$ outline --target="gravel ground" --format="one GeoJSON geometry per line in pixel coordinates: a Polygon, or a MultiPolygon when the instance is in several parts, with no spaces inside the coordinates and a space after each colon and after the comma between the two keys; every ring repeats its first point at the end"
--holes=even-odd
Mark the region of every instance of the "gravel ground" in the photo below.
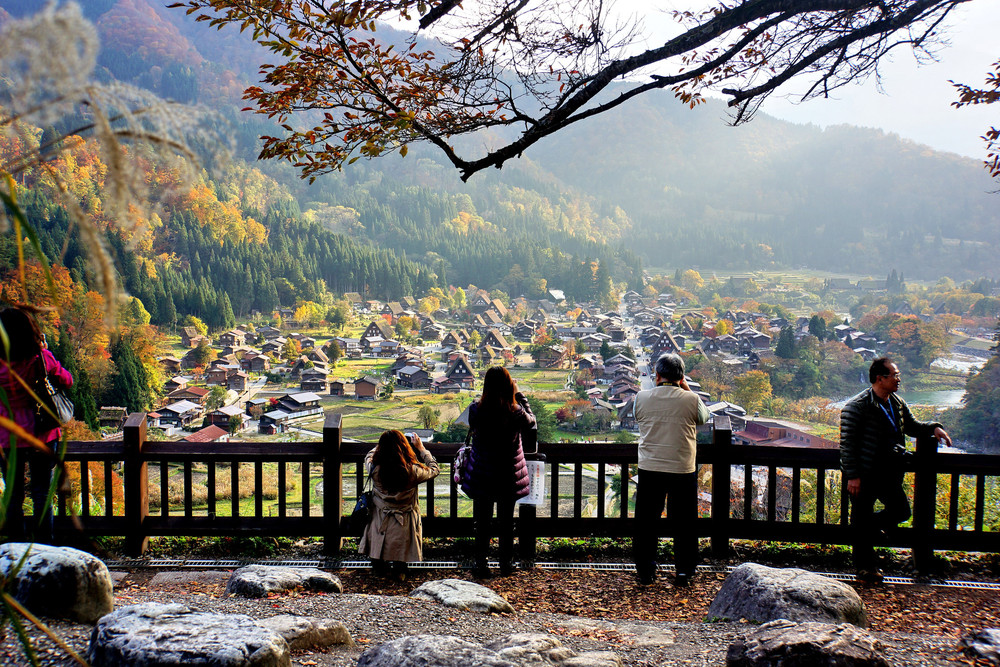
{"type": "MultiPolygon", "coordinates": [[[[481,643],[513,632],[538,632],[556,634],[564,644],[578,651],[612,650],[630,667],[650,667],[654,665],[724,665],[727,646],[754,626],[737,623],[677,622],[674,607],[688,599],[678,600],[676,590],[664,583],[661,591],[646,589],[644,594],[663,601],[662,614],[644,613],[639,619],[605,618],[595,605],[586,617],[555,613],[522,611],[516,601],[514,614],[487,615],[461,611],[405,597],[405,593],[427,578],[468,577],[465,572],[439,571],[415,573],[414,581],[384,587],[394,596],[351,592],[379,588],[366,572],[344,571],[345,595],[293,594],[285,597],[256,600],[223,597],[228,571],[182,572],[136,571],[116,574],[116,608],[147,601],[180,602],[196,610],[246,614],[256,618],[289,613],[332,618],[344,623],[358,645],[293,653],[293,665],[354,667],[363,648],[409,634],[450,634],[481,643]]],[[[886,657],[894,665],[944,665],[962,663],[954,637],[936,634],[875,633],[883,643],[886,657]]],[[[52,620],[49,627],[84,656],[91,627],[52,620]]],[[[42,666],[75,664],[48,640],[32,630],[42,666]]],[[[29,662],[9,631],[0,645],[0,665],[25,665],[29,662]]],[[[522,572],[503,580],[508,588],[514,578],[532,576],[522,572]]]]}

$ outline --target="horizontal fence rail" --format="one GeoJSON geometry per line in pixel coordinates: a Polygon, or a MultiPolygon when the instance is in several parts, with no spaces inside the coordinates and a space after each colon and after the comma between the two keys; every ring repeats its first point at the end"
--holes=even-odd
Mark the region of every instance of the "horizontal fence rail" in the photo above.
{"type": "MultiPolygon", "coordinates": [[[[147,440],[145,413],[132,413],[126,422],[123,442],[68,442],[64,468],[71,490],[58,498],[57,530],[70,531],[81,527],[86,535],[124,535],[129,555],[142,556],[151,536],[322,536],[327,556],[339,556],[345,534],[344,523],[364,482],[363,460],[375,443],[341,442],[341,414],[327,413],[321,440],[286,443],[233,442],[221,443],[156,442],[147,440]]],[[[850,544],[848,499],[839,468],[839,451],[826,449],[733,445],[729,418],[717,417],[706,442],[699,442],[699,536],[710,538],[714,554],[727,555],[731,539],[748,539],[815,544],[850,544]]],[[[632,537],[634,530],[636,443],[543,443],[527,458],[544,461],[545,496],[541,506],[520,504],[517,523],[522,561],[533,561],[537,537],[632,537]]],[[[906,487],[914,508],[911,522],[889,533],[888,545],[913,548],[918,568],[925,568],[934,549],[1000,552],[1000,456],[938,453],[934,440],[917,440],[915,455],[907,459],[906,487]]],[[[450,468],[460,444],[427,444],[442,467],[442,475],[423,484],[419,494],[424,534],[430,537],[470,537],[473,533],[471,503],[453,482],[450,468]]],[[[670,519],[653,528],[663,537],[674,533],[670,519]]]]}

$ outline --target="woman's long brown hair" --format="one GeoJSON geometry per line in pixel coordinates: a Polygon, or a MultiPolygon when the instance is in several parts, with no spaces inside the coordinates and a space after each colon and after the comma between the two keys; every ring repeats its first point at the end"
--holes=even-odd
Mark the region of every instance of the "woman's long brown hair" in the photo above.
{"type": "Polygon", "coordinates": [[[515,397],[515,388],[513,380],[505,367],[495,366],[488,369],[485,375],[482,395],[479,402],[480,408],[492,412],[514,412],[518,407],[515,397]]]}
{"type": "Polygon", "coordinates": [[[373,458],[373,465],[379,467],[379,477],[383,488],[387,491],[395,493],[409,488],[414,477],[413,470],[414,466],[424,466],[417,459],[414,451],[404,434],[397,430],[385,431],[380,437],[373,458]]]}
{"type": "Polygon", "coordinates": [[[0,357],[11,362],[21,361],[35,357],[41,352],[42,340],[42,334],[34,316],[39,311],[33,307],[20,305],[3,309],[0,313],[0,324],[3,328],[9,343],[9,347],[0,344],[0,357]]]}

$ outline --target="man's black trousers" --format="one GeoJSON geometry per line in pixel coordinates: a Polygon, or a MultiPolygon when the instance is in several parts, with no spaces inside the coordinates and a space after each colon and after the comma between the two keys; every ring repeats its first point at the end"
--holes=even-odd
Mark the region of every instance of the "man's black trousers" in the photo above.
{"type": "Polygon", "coordinates": [[[663,531],[663,524],[660,520],[666,499],[667,517],[673,524],[675,565],[677,574],[694,575],[697,563],[698,551],[695,523],[697,516],[697,482],[696,473],[670,473],[639,469],[638,478],[635,517],[636,530],[633,545],[633,550],[638,576],[642,578],[652,578],[656,569],[656,554],[658,539],[663,531]]]}
{"type": "Polygon", "coordinates": [[[894,468],[875,475],[862,475],[859,494],[851,499],[851,524],[854,535],[853,559],[856,570],[872,570],[878,568],[874,550],[874,543],[882,541],[885,532],[912,516],[909,501],[903,489],[904,471],[894,468]],[[878,512],[874,511],[875,501],[880,501],[885,508],[878,512]]]}

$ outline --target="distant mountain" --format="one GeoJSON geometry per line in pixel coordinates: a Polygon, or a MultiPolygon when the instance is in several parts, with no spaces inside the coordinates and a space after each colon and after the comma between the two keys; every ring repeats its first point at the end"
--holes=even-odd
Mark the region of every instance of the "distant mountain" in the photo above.
{"type": "MultiPolygon", "coordinates": [[[[530,148],[521,159],[461,184],[454,169],[433,149],[416,147],[405,160],[394,157],[358,163],[307,188],[288,165],[272,163],[258,165],[289,188],[303,211],[334,229],[433,264],[442,259],[456,267],[466,265],[452,219],[460,212],[483,220],[467,228],[483,243],[467,238],[469,253],[486,252],[499,238],[514,237],[581,256],[598,255],[617,265],[617,278],[628,279],[626,265],[638,256],[646,265],[740,270],[799,266],[884,275],[894,266],[911,278],[1000,276],[995,259],[1000,251],[1000,197],[989,193],[996,188],[978,161],[938,152],[880,131],[844,126],[821,129],[777,120],[762,114],[747,126],[729,127],[723,103],[712,101],[691,111],[666,92],[642,95],[622,107],[570,127],[530,148]]],[[[84,3],[85,12],[99,27],[105,49],[100,60],[106,75],[142,85],[170,98],[214,105],[230,120],[247,160],[257,155],[257,135],[277,131],[267,119],[238,110],[242,89],[256,80],[257,67],[271,56],[236,29],[216,31],[157,0],[102,0],[84,3]]],[[[507,258],[478,281],[471,266],[449,275],[487,286],[500,283],[512,260],[507,258]]],[[[0,0],[0,7],[20,16],[37,2],[0,0]]]]}

